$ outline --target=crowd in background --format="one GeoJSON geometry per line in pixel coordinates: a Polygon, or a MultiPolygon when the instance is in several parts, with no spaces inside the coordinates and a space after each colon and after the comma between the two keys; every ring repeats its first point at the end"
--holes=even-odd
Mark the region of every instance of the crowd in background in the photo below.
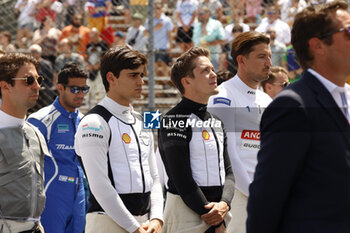
{"type": "MultiPolygon", "coordinates": [[[[149,21],[147,15],[148,1],[120,0],[17,0],[13,11],[18,22],[15,36],[5,30],[0,32],[0,48],[8,53],[16,52],[25,52],[32,53],[40,63],[42,75],[45,77],[44,88],[45,103],[51,103],[57,94],[56,90],[57,74],[66,62],[75,62],[89,71],[89,84],[92,88],[86,102],[87,108],[95,105],[105,95],[99,73],[100,58],[109,48],[125,44],[147,55],[149,21]],[[124,17],[124,28],[113,27],[113,18],[116,14],[124,17]]],[[[154,3],[154,42],[156,69],[156,76],[168,76],[173,60],[185,51],[194,46],[201,46],[209,49],[211,53],[211,61],[217,71],[228,71],[236,73],[230,54],[230,44],[239,33],[254,30],[265,33],[271,38],[272,61],[273,66],[281,66],[288,70],[288,75],[291,83],[299,78],[302,70],[296,61],[293,49],[290,43],[291,27],[295,14],[309,5],[327,2],[327,0],[225,0],[181,0],[175,1],[159,0],[154,3]]]]}

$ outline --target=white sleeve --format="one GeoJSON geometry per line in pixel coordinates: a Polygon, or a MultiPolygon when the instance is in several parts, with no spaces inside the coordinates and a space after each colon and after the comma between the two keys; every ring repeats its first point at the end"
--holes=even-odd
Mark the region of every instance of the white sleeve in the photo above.
{"type": "Polygon", "coordinates": [[[152,187],[151,190],[151,202],[150,219],[158,219],[162,221],[163,221],[163,204],[164,202],[163,197],[162,188],[159,175],[158,176],[158,171],[155,157],[154,148],[154,143],[152,139],[152,143],[150,149],[149,161],[150,171],[153,181],[152,187]]]}
{"type": "Polygon", "coordinates": [[[134,232],[140,225],[130,212],[128,211],[116,190],[113,186],[108,176],[107,154],[109,145],[110,129],[108,124],[97,114],[92,114],[83,118],[78,127],[75,139],[75,148],[77,154],[81,156],[91,191],[95,198],[107,215],[113,219],[116,223],[129,232],[134,232]]]}
{"type": "Polygon", "coordinates": [[[237,142],[235,126],[234,124],[235,120],[235,108],[236,104],[232,98],[226,98],[226,96],[220,96],[226,99],[230,99],[230,107],[226,104],[220,103],[214,103],[214,99],[219,96],[210,97],[208,104],[208,111],[214,114],[218,117],[223,121],[227,136],[227,146],[228,152],[230,159],[232,168],[235,178],[235,187],[248,197],[249,191],[248,192],[251,181],[250,177],[241,160],[237,148],[237,142]]]}
{"type": "Polygon", "coordinates": [[[166,172],[165,169],[161,156],[159,150],[158,146],[156,152],[155,158],[156,156],[156,160],[158,172],[160,178],[160,182],[163,188],[165,186],[167,188],[168,177],[166,172]]]}

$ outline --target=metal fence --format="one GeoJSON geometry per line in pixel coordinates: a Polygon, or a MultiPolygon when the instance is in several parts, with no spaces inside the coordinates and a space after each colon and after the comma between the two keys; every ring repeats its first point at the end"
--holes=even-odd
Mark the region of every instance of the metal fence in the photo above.
{"type": "MultiPolygon", "coordinates": [[[[165,0],[161,0],[161,4],[164,15],[169,18],[173,26],[171,31],[169,47],[164,51],[159,50],[159,45],[163,43],[162,38],[157,35],[157,30],[152,23],[146,25],[146,20],[150,18],[149,22],[157,21],[157,15],[158,6],[156,3],[160,0],[112,0],[110,5],[105,8],[108,12],[103,18],[100,30],[101,34],[105,40],[113,40],[115,42],[109,41],[109,48],[118,45],[116,44],[130,43],[130,39],[136,39],[129,36],[128,31],[133,25],[135,17],[141,18],[142,25],[148,28],[147,46],[143,51],[148,57],[148,76],[145,80],[146,84],[144,88],[143,95],[140,100],[135,101],[135,106],[139,111],[159,109],[165,111],[176,104],[180,100],[180,96],[176,89],[171,85],[169,74],[169,70],[172,63],[183,51],[181,37],[176,40],[179,20],[176,11],[176,7],[177,1],[165,0]],[[165,66],[158,62],[159,57],[165,58],[162,53],[168,55],[168,61],[165,66]]],[[[65,26],[72,24],[72,17],[74,12],[79,12],[83,13],[83,25],[89,26],[94,25],[99,21],[91,16],[91,3],[87,0],[66,0],[54,1],[52,0],[52,4],[47,8],[55,13],[56,27],[61,30],[65,26]]],[[[222,22],[223,27],[231,23],[235,15],[241,14],[242,20],[249,25],[251,30],[257,27],[262,18],[266,15],[265,4],[271,1],[261,0],[262,6],[260,13],[252,16],[245,15],[247,12],[238,0],[220,0],[222,6],[221,13],[213,17],[218,19],[222,22]]],[[[12,43],[16,44],[16,38],[19,27],[14,12],[16,2],[21,0],[0,0],[0,32],[9,31],[12,36],[12,43]]],[[[86,98],[86,103],[81,109],[85,112],[99,101],[105,94],[103,88],[101,79],[98,75],[98,81],[90,81],[94,87],[90,95],[86,98]]],[[[57,94],[54,86],[49,85],[42,88],[37,106],[31,110],[34,111],[51,103],[57,94]]],[[[224,50],[213,51],[213,56],[220,56],[220,69],[232,69],[232,63],[225,54],[224,50]]],[[[51,73],[45,78],[53,82],[58,70],[55,64],[55,57],[47,57],[52,64],[51,73]]],[[[79,51],[77,48],[76,52],[83,56],[85,60],[84,65],[86,69],[90,69],[89,62],[89,51],[79,51]]],[[[31,45],[31,40],[26,40],[27,46],[17,50],[21,52],[30,52],[27,47],[31,45]]],[[[287,64],[287,58],[293,57],[292,50],[285,54],[290,56],[284,56],[287,64]]],[[[36,22],[34,26],[34,31],[39,29],[42,23],[36,22]]],[[[57,49],[55,56],[60,55],[61,50],[57,49]]],[[[36,9],[36,14],[39,14],[40,9],[36,9]]],[[[43,2],[49,2],[50,0],[40,0],[43,2]]]]}

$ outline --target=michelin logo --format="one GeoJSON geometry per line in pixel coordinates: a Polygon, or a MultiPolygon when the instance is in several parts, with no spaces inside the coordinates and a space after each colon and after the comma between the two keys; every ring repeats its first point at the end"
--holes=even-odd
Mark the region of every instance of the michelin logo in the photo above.
{"type": "Polygon", "coordinates": [[[143,125],[144,129],[159,129],[160,127],[160,118],[161,114],[158,109],[155,113],[155,111],[148,111],[143,113],[143,121],[144,119],[143,125]]]}

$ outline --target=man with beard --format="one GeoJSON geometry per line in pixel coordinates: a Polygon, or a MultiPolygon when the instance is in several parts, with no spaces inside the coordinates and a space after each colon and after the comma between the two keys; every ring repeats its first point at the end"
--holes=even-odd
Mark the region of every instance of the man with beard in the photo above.
{"type": "Polygon", "coordinates": [[[44,78],[38,75],[39,63],[31,56],[15,53],[13,54],[2,54],[0,57],[0,86],[2,98],[2,102],[0,108],[0,203],[0,226],[1,232],[29,232],[38,233],[43,232],[40,223],[40,216],[44,209],[45,204],[44,181],[43,177],[44,155],[49,155],[45,141],[41,133],[32,125],[25,121],[27,110],[34,106],[38,99],[40,86],[44,78]]]}
{"type": "MultiPolygon", "coordinates": [[[[82,104],[85,96],[89,91],[89,87],[86,83],[89,74],[73,63],[68,63],[63,68],[58,75],[58,81],[57,88],[59,95],[52,104],[43,108],[29,116],[28,121],[37,127],[45,137],[48,146],[57,163],[59,173],[50,186],[46,193],[47,197],[46,205],[41,220],[46,232],[57,233],[71,232],[80,233],[84,232],[85,220],[85,194],[83,182],[83,172],[74,150],[74,137],[78,125],[82,116],[78,109],[82,104]]],[[[56,169],[54,164],[49,160],[45,160],[45,181],[54,174],[56,169]]]]}
{"type": "Polygon", "coordinates": [[[85,53],[87,44],[90,42],[90,29],[87,27],[82,25],[82,14],[80,13],[75,13],[72,17],[72,21],[71,19],[72,24],[67,26],[62,29],[62,33],[60,37],[60,41],[65,38],[67,38],[72,45],[72,51],[75,52],[79,53],[86,58],[86,54],[85,53]]]}
{"type": "Polygon", "coordinates": [[[235,77],[225,82],[219,86],[219,94],[215,96],[210,97],[209,104],[209,111],[220,117],[224,124],[227,132],[228,143],[228,150],[230,157],[232,166],[236,181],[236,190],[231,205],[232,220],[227,229],[228,233],[241,233],[245,232],[245,223],[247,215],[246,211],[247,199],[249,194],[248,187],[252,181],[257,161],[257,153],[260,147],[260,141],[259,123],[264,108],[271,102],[271,98],[265,93],[257,89],[260,82],[268,78],[269,70],[271,66],[271,51],[269,45],[270,41],[268,37],[261,33],[253,31],[243,33],[236,37],[232,44],[231,55],[235,64],[238,68],[235,77]]]}

